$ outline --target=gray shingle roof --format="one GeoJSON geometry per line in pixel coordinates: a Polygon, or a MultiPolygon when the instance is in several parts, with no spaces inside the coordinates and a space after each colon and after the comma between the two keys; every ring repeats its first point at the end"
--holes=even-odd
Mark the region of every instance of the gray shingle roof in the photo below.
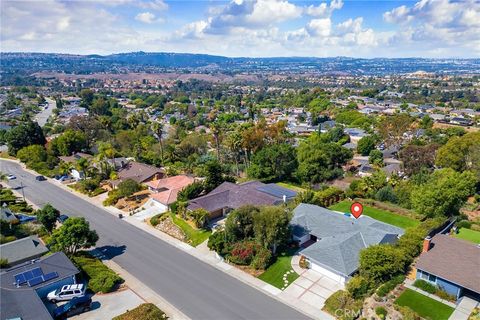
{"type": "Polygon", "coordinates": [[[226,181],[206,195],[197,198],[190,201],[189,202],[188,210],[194,210],[200,208],[206,209],[207,211],[212,212],[224,208],[230,208],[235,209],[245,205],[274,205],[283,201],[283,195],[286,195],[288,200],[292,199],[297,193],[293,191],[273,184],[267,184],[257,181],[251,181],[241,184],[236,184],[226,181]]]}
{"type": "Polygon", "coordinates": [[[352,218],[315,205],[307,204],[301,204],[295,208],[293,217],[290,224],[292,225],[294,235],[300,237],[309,234],[317,237],[317,242],[303,250],[302,254],[314,262],[332,271],[348,277],[358,269],[359,258],[359,254],[361,250],[371,245],[382,243],[390,243],[396,240],[398,235],[403,235],[402,229],[376,220],[364,215],[357,219],[352,218]]]}
{"type": "Polygon", "coordinates": [[[22,262],[30,259],[38,257],[43,254],[49,251],[40,241],[37,236],[30,236],[25,238],[24,238],[7,243],[0,246],[0,257],[3,259],[7,259],[10,265],[14,265],[18,262],[22,262]]]}

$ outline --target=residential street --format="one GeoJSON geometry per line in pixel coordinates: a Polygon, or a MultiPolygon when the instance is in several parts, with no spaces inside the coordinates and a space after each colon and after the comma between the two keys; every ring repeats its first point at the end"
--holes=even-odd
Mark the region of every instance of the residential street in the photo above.
{"type": "Polygon", "coordinates": [[[122,220],[86,201],[46,181],[35,181],[35,176],[23,170],[19,164],[7,161],[0,161],[0,171],[16,175],[17,179],[8,182],[13,188],[23,183],[26,198],[40,207],[49,202],[63,213],[72,216],[84,216],[90,223],[92,228],[98,232],[100,239],[97,246],[106,255],[189,317],[195,319],[308,319],[306,316],[253,288],[180,250],[144,231],[122,220]]]}
{"type": "Polygon", "coordinates": [[[45,98],[45,99],[48,103],[48,107],[47,109],[43,109],[40,113],[36,114],[35,119],[40,126],[43,127],[46,123],[48,119],[52,113],[55,108],[56,108],[56,104],[55,100],[49,98],[45,98]]]}

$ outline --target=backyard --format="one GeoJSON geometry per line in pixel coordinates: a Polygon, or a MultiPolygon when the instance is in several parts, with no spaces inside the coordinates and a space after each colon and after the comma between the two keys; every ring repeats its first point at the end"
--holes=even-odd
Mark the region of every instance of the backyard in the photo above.
{"type": "Polygon", "coordinates": [[[284,252],[278,256],[276,262],[266,269],[266,271],[257,277],[260,279],[280,289],[282,289],[287,286],[297,279],[299,276],[296,272],[289,272],[286,278],[287,282],[287,285],[283,279],[284,275],[288,272],[292,270],[291,262],[293,255],[295,251],[291,249],[290,251],[284,252]]]}
{"type": "Polygon", "coordinates": [[[187,242],[191,245],[195,247],[207,240],[211,234],[211,230],[198,229],[194,228],[188,223],[184,220],[176,216],[175,214],[171,213],[171,217],[173,222],[182,230],[187,238],[187,242]]]}
{"type": "Polygon", "coordinates": [[[442,303],[436,300],[430,298],[422,294],[409,289],[406,289],[399,297],[394,303],[398,305],[407,307],[411,309],[423,318],[427,319],[436,320],[447,320],[453,312],[455,310],[453,308],[442,303]]]}
{"type": "MultiPolygon", "coordinates": [[[[417,226],[420,222],[414,219],[401,215],[388,211],[363,205],[363,209],[364,207],[363,214],[380,221],[405,229],[411,227],[417,226]]],[[[346,213],[349,213],[352,202],[348,201],[342,201],[338,203],[329,207],[329,209],[346,213]]]]}
{"type": "Polygon", "coordinates": [[[480,242],[480,232],[478,231],[473,230],[465,228],[461,228],[457,234],[454,234],[454,237],[472,242],[476,244],[479,244],[480,242]]]}

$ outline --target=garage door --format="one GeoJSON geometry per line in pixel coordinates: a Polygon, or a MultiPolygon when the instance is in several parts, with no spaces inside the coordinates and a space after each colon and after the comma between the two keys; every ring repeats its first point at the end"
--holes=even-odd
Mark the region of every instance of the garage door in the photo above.
{"type": "Polygon", "coordinates": [[[320,273],[340,283],[344,284],[346,281],[345,277],[344,277],[333,272],[324,268],[321,266],[312,262],[310,262],[310,268],[315,271],[320,273]]]}

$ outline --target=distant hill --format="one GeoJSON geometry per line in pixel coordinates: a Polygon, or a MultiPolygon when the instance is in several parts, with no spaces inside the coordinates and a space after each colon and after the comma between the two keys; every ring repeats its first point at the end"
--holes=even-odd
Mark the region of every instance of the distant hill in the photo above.
{"type": "Polygon", "coordinates": [[[434,59],[412,58],[386,59],[387,58],[362,59],[343,57],[322,58],[308,57],[288,57],[254,58],[243,57],[233,58],[204,54],[170,53],[161,52],[157,53],[134,52],[106,55],[82,55],[47,53],[0,53],[2,64],[2,78],[14,75],[26,75],[43,71],[49,71],[79,74],[87,74],[99,72],[112,73],[139,72],[166,72],[171,71],[194,72],[212,72],[235,73],[245,72],[266,73],[312,73],[335,74],[371,75],[411,73],[421,70],[426,72],[456,74],[474,73],[480,75],[480,59],[434,59]]]}

